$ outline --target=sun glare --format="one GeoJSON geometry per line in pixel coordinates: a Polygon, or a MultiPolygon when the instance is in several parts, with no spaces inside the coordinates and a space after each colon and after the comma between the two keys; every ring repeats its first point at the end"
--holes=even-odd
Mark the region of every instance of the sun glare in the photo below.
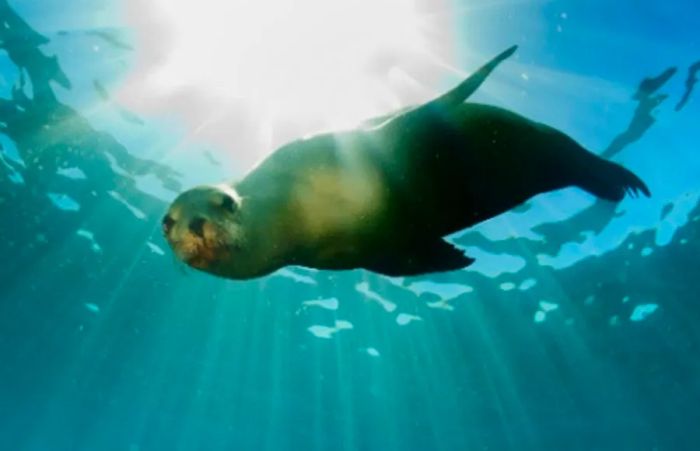
{"type": "Polygon", "coordinates": [[[291,115],[317,117],[336,124],[348,124],[397,104],[386,89],[386,68],[391,65],[392,55],[405,54],[425,55],[428,51],[424,28],[412,0],[307,0],[303,1],[285,0],[152,0],[174,39],[166,60],[148,79],[154,90],[168,91],[183,87],[197,87],[213,95],[233,99],[243,99],[274,115],[291,115]]]}

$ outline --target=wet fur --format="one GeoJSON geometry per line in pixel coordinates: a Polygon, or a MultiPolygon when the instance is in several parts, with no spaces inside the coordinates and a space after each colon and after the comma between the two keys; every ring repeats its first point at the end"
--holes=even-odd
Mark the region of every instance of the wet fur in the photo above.
{"type": "Polygon", "coordinates": [[[448,93],[424,105],[370,121],[358,130],[320,135],[292,142],[275,151],[237,184],[201,187],[182,194],[175,202],[170,213],[183,216],[170,241],[203,261],[198,268],[228,278],[241,279],[262,276],[286,265],[301,265],[322,269],[344,269],[363,268],[389,275],[412,275],[460,269],[474,262],[442,238],[507,211],[538,194],[574,185],[605,199],[618,202],[626,193],[650,195],[647,186],[629,170],[594,155],[562,132],[497,107],[463,102],[503,59],[515,52],[515,46],[499,55],[448,93]],[[241,203],[235,216],[226,216],[211,201],[222,193],[231,193],[241,203]],[[188,236],[186,221],[198,215],[207,219],[212,238],[188,236]],[[176,242],[183,237],[193,241],[188,245],[176,242]]]}
{"type": "Polygon", "coordinates": [[[393,275],[421,274],[426,268],[417,262],[429,258],[432,270],[446,270],[469,264],[471,260],[445,246],[443,237],[508,211],[538,194],[571,186],[577,186],[603,198],[617,201],[628,191],[649,193],[647,187],[631,172],[588,151],[564,133],[500,108],[473,103],[464,103],[446,110],[441,108],[420,110],[415,116],[391,121],[372,129],[321,135],[291,143],[278,150],[239,184],[234,186],[245,197],[264,190],[269,198],[278,198],[280,204],[293,205],[289,212],[274,221],[291,222],[301,231],[290,263],[325,269],[365,268],[393,275]],[[350,209],[342,198],[332,198],[336,190],[356,200],[350,209]],[[335,181],[335,187],[312,182],[320,173],[326,181],[335,181]],[[304,220],[312,204],[313,226],[304,220]]]}

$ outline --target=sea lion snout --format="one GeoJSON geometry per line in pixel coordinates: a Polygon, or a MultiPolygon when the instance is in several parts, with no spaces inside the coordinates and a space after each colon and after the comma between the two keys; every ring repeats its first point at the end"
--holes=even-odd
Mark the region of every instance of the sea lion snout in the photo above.
{"type": "Polygon", "coordinates": [[[201,216],[197,216],[176,221],[167,215],[163,219],[163,229],[165,237],[171,247],[175,252],[179,259],[196,268],[205,269],[220,259],[228,255],[225,237],[222,236],[222,232],[215,223],[201,216]]]}

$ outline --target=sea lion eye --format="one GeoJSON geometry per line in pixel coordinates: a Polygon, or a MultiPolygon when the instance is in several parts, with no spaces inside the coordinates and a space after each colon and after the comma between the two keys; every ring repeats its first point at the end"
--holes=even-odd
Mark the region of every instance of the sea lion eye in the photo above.
{"type": "Polygon", "coordinates": [[[174,225],[175,221],[171,216],[166,214],[163,218],[162,221],[162,228],[163,232],[167,235],[170,231],[174,225]]]}
{"type": "Polygon", "coordinates": [[[224,195],[222,200],[221,203],[221,207],[225,210],[231,213],[234,213],[237,209],[237,205],[236,203],[232,197],[228,195],[224,195]]]}

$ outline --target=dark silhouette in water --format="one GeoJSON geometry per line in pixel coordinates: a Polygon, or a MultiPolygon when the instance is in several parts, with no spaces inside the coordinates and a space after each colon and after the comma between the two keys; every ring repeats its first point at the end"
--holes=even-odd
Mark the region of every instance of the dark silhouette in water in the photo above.
{"type": "Polygon", "coordinates": [[[98,80],[94,80],[93,83],[95,90],[101,99],[105,102],[111,102],[111,98],[108,92],[102,83],[98,80]]]}
{"type": "Polygon", "coordinates": [[[654,94],[670,80],[674,76],[677,71],[677,67],[670,67],[657,76],[647,77],[641,81],[636,92],[633,96],[633,99],[640,101],[654,94]]]}
{"type": "MultiPolygon", "coordinates": [[[[87,120],[70,107],[60,102],[54,93],[52,83],[56,83],[69,90],[72,86],[55,57],[45,55],[39,47],[49,40],[36,32],[10,8],[6,0],[0,0],[0,47],[17,67],[20,77],[9,98],[0,98],[0,132],[12,141],[23,163],[5,163],[23,178],[23,182],[13,181],[4,176],[0,180],[0,191],[6,204],[21,205],[13,214],[13,224],[22,223],[21,229],[5,221],[0,227],[4,246],[8,246],[16,256],[15,265],[3,265],[0,269],[2,280],[11,280],[37,257],[31,252],[35,248],[45,251],[60,244],[68,236],[73,236],[79,228],[94,230],[94,238],[99,241],[104,252],[117,252],[119,246],[107,239],[107,231],[96,230],[101,217],[92,213],[110,205],[121,209],[119,202],[126,202],[138,215],[161,211],[164,203],[144,193],[137,188],[136,178],[148,174],[154,174],[168,190],[179,191],[178,173],[165,166],[133,156],[109,134],[94,130],[87,120]],[[58,209],[48,195],[52,193],[63,199],[71,199],[79,212],[58,209]],[[61,176],[58,172],[78,168],[84,174],[85,180],[61,176]],[[32,247],[21,246],[27,237],[41,237],[32,247]],[[25,73],[31,83],[31,96],[25,92],[25,73]]],[[[139,227],[143,220],[124,209],[120,224],[127,230],[129,222],[139,227]]]]}
{"type": "Polygon", "coordinates": [[[654,110],[669,97],[665,94],[655,94],[676,72],[676,68],[669,68],[657,77],[651,77],[643,80],[632,98],[639,102],[633,118],[629,125],[627,130],[614,139],[608,148],[603,151],[601,155],[606,158],[611,158],[617,154],[626,147],[641,138],[656,121],[653,115],[654,110]]]}
{"type": "Polygon", "coordinates": [[[208,162],[214,166],[220,166],[221,164],[214,156],[210,151],[205,151],[204,150],[203,155],[208,162]]]}
{"type": "Polygon", "coordinates": [[[117,104],[113,101],[109,93],[102,83],[98,80],[94,80],[93,85],[99,97],[105,102],[111,105],[119,114],[124,120],[131,123],[139,126],[144,125],[144,121],[140,117],[117,104]]]}
{"type": "Polygon", "coordinates": [[[134,50],[132,46],[121,39],[122,37],[118,31],[114,30],[92,30],[87,32],[85,34],[97,37],[103,40],[116,48],[121,50],[132,51],[134,50]]]}
{"type": "Polygon", "coordinates": [[[698,81],[698,74],[700,71],[700,60],[689,66],[687,78],[685,84],[686,89],[682,98],[676,106],[676,111],[681,111],[689,100],[698,81]]]}
{"type": "Polygon", "coordinates": [[[4,18],[5,26],[0,26],[0,47],[6,50],[10,59],[20,69],[24,69],[31,76],[33,95],[37,102],[55,102],[55,96],[49,83],[53,81],[67,89],[71,89],[71,84],[59,66],[56,58],[44,56],[37,47],[49,42],[49,40],[35,31],[10,8],[6,0],[0,0],[0,17],[4,18]]]}
{"type": "MultiPolygon", "coordinates": [[[[468,245],[473,242],[480,243],[483,248],[493,253],[505,253],[520,254],[519,249],[527,248],[530,252],[523,256],[529,264],[537,264],[536,254],[555,256],[566,242],[582,243],[589,234],[599,234],[617,214],[616,206],[599,200],[565,221],[546,222],[533,228],[534,232],[542,235],[543,241],[520,237],[494,241],[479,238],[480,233],[470,232],[457,239],[458,244],[468,245]]],[[[669,68],[657,76],[644,78],[632,97],[638,104],[628,127],[614,138],[601,155],[610,159],[641,138],[656,122],[651,113],[669,96],[655,93],[664,86],[676,72],[676,68],[669,68]]]]}
{"type": "Polygon", "coordinates": [[[643,181],[628,169],[594,155],[562,132],[497,107],[465,102],[501,62],[513,54],[517,47],[510,48],[478,70],[452,90],[423,105],[397,113],[377,127],[318,135],[289,143],[273,153],[238,182],[197,187],[179,195],[164,218],[164,233],[179,258],[193,267],[218,276],[234,279],[258,278],[290,264],[320,269],[366,269],[394,277],[462,269],[474,262],[442,238],[503,213],[538,194],[568,187],[578,187],[604,200],[618,202],[626,195],[651,194],[643,181]]]}
{"type": "Polygon", "coordinates": [[[660,220],[664,220],[673,209],[674,205],[673,203],[666,203],[662,208],[662,210],[660,214],[660,220]]]}

